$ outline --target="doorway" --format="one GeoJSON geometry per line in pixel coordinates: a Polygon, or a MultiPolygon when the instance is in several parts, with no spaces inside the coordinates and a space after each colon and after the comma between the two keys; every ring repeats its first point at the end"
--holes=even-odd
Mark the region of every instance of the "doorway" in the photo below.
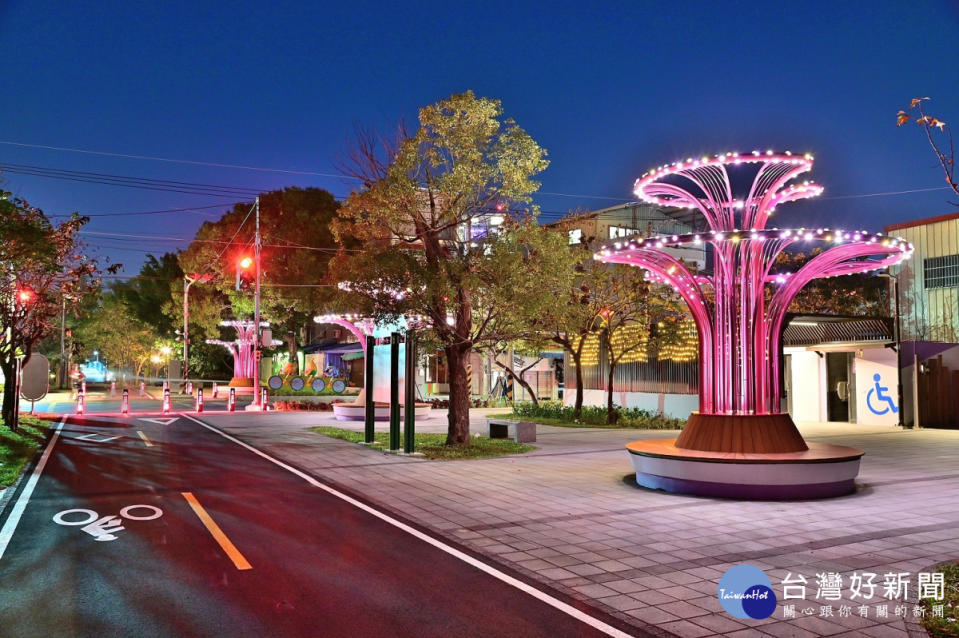
{"type": "Polygon", "coordinates": [[[849,422],[853,416],[851,409],[850,398],[855,390],[851,382],[852,353],[840,352],[827,352],[826,360],[827,421],[849,422]]]}

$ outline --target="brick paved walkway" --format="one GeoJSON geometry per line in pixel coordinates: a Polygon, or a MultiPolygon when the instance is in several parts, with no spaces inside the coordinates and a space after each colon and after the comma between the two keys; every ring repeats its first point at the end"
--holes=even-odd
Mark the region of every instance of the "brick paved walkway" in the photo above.
{"type": "MultiPolygon", "coordinates": [[[[917,573],[932,564],[959,557],[959,432],[831,424],[799,424],[807,439],[860,447],[866,451],[855,495],[823,501],[777,502],[742,502],[665,494],[636,487],[624,444],[637,438],[675,437],[676,433],[538,427],[537,450],[525,455],[484,460],[439,462],[393,456],[306,431],[309,425],[337,424],[329,415],[313,413],[205,416],[212,423],[265,450],[315,474],[349,486],[376,503],[617,616],[640,628],[654,626],[680,636],[907,636],[904,620],[895,615],[896,600],[887,601],[889,618],[876,617],[883,589],[871,601],[849,600],[849,574],[874,571],[880,584],[885,572],[910,572],[914,589],[917,573]],[[742,563],[754,564],[769,575],[780,604],[771,619],[741,622],[722,611],[716,595],[718,580],[729,567],[742,563]],[[795,601],[798,619],[784,620],[781,580],[789,573],[803,575],[809,582],[806,601],[795,601]],[[816,600],[816,573],[837,571],[844,576],[843,601],[816,600]],[[820,618],[821,604],[833,606],[834,617],[820,618]],[[868,604],[868,618],[860,617],[859,606],[868,604]],[[850,616],[839,616],[843,604],[852,608],[850,616]],[[803,616],[802,609],[814,607],[813,615],[803,616]]],[[[445,412],[417,426],[419,431],[445,430],[445,412]]],[[[485,432],[480,411],[473,412],[473,432],[485,432]]]]}

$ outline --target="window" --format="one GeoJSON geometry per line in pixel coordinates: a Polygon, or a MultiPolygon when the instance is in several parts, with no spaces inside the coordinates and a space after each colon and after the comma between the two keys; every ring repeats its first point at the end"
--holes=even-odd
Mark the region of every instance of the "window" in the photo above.
{"type": "Polygon", "coordinates": [[[582,229],[573,229],[568,231],[569,239],[569,244],[572,245],[582,243],[583,235],[582,229]]]}
{"type": "Polygon", "coordinates": [[[959,287],[959,254],[941,257],[929,258],[923,260],[924,287],[928,289],[936,288],[959,287]]]}
{"type": "Polygon", "coordinates": [[[609,226],[609,238],[613,239],[621,237],[626,237],[634,234],[639,232],[635,229],[627,227],[615,226],[609,226]]]}

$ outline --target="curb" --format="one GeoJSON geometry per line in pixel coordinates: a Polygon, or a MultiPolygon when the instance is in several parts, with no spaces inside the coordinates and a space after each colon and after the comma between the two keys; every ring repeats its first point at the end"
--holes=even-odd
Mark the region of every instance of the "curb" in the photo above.
{"type": "MultiPolygon", "coordinates": [[[[5,520],[5,515],[7,507],[12,500],[14,500],[14,495],[18,493],[24,481],[25,477],[31,474],[41,456],[49,444],[53,433],[53,428],[48,428],[43,444],[36,449],[33,456],[24,466],[17,480],[11,485],[0,490],[0,524],[5,520]]],[[[52,415],[60,417],[65,415],[52,415]]],[[[50,420],[51,424],[56,421],[50,420]]]]}

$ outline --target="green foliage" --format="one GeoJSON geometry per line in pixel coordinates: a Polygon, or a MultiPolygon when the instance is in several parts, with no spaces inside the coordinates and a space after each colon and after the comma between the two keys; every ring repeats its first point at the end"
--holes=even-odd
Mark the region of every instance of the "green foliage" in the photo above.
{"type": "MultiPolygon", "coordinates": [[[[415,438],[415,451],[422,453],[430,460],[450,460],[473,459],[525,453],[534,450],[535,446],[517,443],[508,439],[493,439],[475,436],[465,445],[446,445],[446,434],[416,433],[415,438]]],[[[364,442],[364,433],[355,431],[325,426],[311,427],[310,430],[328,436],[356,443],[364,442]]],[[[375,442],[388,445],[388,432],[375,432],[375,442]]]]}
{"type": "MultiPolygon", "coordinates": [[[[344,238],[341,244],[335,241],[330,230],[330,222],[334,219],[338,204],[331,194],[322,189],[290,187],[283,190],[266,193],[260,196],[260,225],[263,244],[261,255],[261,311],[263,320],[271,322],[275,339],[294,337],[289,351],[295,352],[297,339],[316,311],[325,306],[335,290],[319,286],[327,282],[329,257],[338,248],[356,246],[352,238],[344,238]]],[[[197,233],[194,241],[178,258],[184,272],[202,274],[215,273],[213,281],[190,287],[191,327],[195,322],[208,336],[219,335],[219,320],[230,318],[244,319],[253,318],[253,289],[237,292],[235,288],[237,263],[243,256],[251,256],[255,227],[250,203],[238,203],[217,221],[204,223],[197,233]]]]}
{"type": "Polygon", "coordinates": [[[50,423],[30,416],[23,415],[19,416],[19,428],[17,432],[13,432],[5,428],[0,430],[0,487],[5,487],[13,484],[19,476],[25,466],[33,457],[37,449],[45,439],[50,423]]]}
{"type": "Polygon", "coordinates": [[[173,294],[174,286],[178,285],[181,291],[183,274],[178,262],[178,256],[174,253],[165,253],[158,259],[153,254],[148,254],[138,276],[112,286],[115,295],[125,303],[132,313],[140,322],[153,328],[160,337],[173,338],[176,330],[182,324],[182,293],[174,304],[173,294]]]}
{"type": "Polygon", "coordinates": [[[512,120],[503,117],[500,101],[478,97],[468,91],[420,109],[417,133],[381,150],[375,137],[361,138],[346,170],[367,186],[345,200],[333,229],[338,238],[352,237],[375,249],[356,253],[340,252],[334,266],[339,281],[349,282],[353,297],[344,301],[355,311],[362,309],[385,321],[408,314],[421,316],[428,329],[423,342],[444,349],[450,368],[450,442],[465,444],[469,441],[468,392],[465,383],[466,359],[472,348],[513,338],[530,331],[523,319],[548,313],[550,298],[543,292],[557,288],[546,283],[551,276],[566,274],[554,261],[566,243],[534,224],[535,207],[530,207],[531,195],[540,185],[533,178],[547,167],[546,152],[512,120]]]}
{"type": "Polygon", "coordinates": [[[932,598],[921,599],[920,604],[926,611],[921,624],[932,638],[954,638],[959,636],[959,562],[955,562],[940,568],[936,571],[944,574],[945,586],[943,600],[936,600],[932,598]],[[932,610],[934,605],[943,605],[945,614],[942,618],[934,616],[932,610]]]}
{"type": "Polygon", "coordinates": [[[154,347],[161,338],[158,330],[153,326],[139,319],[130,305],[116,294],[108,293],[100,298],[99,307],[81,322],[76,332],[76,340],[80,347],[80,353],[88,355],[94,350],[98,350],[111,367],[128,370],[135,376],[140,376],[150,361],[151,356],[159,351],[154,347]]]}
{"type": "Polygon", "coordinates": [[[607,421],[607,408],[598,406],[584,406],[580,417],[576,419],[574,408],[555,401],[545,401],[537,406],[531,403],[519,402],[514,405],[511,417],[526,419],[558,426],[603,427],[646,429],[681,429],[685,423],[684,419],[666,417],[651,411],[634,408],[623,408],[614,406],[618,416],[615,426],[608,426],[607,421]]]}

